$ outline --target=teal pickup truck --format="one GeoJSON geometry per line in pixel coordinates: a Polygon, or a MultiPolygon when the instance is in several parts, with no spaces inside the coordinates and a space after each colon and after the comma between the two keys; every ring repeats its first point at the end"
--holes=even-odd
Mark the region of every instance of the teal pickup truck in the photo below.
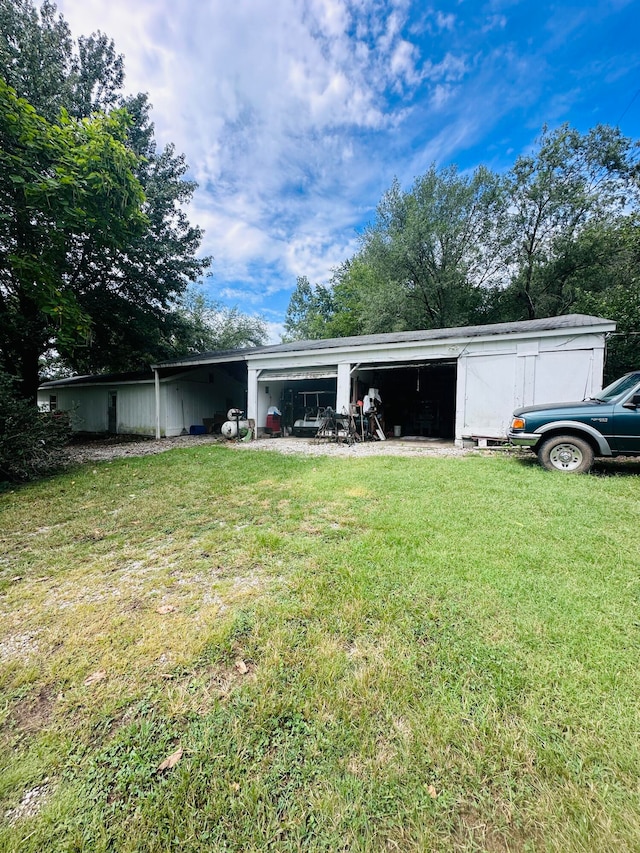
{"type": "Polygon", "coordinates": [[[587,472],[591,467],[595,457],[640,456],[640,370],[623,376],[594,396],[580,402],[539,405],[519,408],[514,413],[508,437],[512,444],[529,447],[536,453],[542,466],[549,470],[580,473],[587,472]]]}

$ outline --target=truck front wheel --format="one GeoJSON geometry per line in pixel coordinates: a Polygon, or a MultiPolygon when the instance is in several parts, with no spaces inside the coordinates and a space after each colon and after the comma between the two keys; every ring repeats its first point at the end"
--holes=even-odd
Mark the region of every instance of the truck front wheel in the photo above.
{"type": "Polygon", "coordinates": [[[538,453],[538,457],[541,464],[547,470],[571,473],[585,473],[589,471],[594,461],[594,452],[590,444],[582,438],[568,435],[559,435],[547,439],[541,446],[538,453]]]}

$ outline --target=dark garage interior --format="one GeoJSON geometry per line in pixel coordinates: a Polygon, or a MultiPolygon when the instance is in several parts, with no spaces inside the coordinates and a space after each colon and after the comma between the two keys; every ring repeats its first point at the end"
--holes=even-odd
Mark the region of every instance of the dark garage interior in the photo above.
{"type": "Polygon", "coordinates": [[[294,422],[308,415],[315,415],[319,407],[323,409],[329,406],[335,409],[336,403],[336,379],[314,378],[297,380],[287,383],[283,389],[280,401],[280,410],[282,414],[282,424],[287,429],[292,429],[294,422]]]}
{"type": "Polygon", "coordinates": [[[357,389],[358,399],[362,399],[370,387],[378,388],[383,406],[384,429],[387,434],[392,434],[395,426],[400,426],[402,436],[419,436],[453,440],[455,432],[455,418],[457,363],[453,361],[434,361],[415,364],[407,364],[390,367],[387,363],[360,369],[357,374],[357,389]]]}
{"type": "MultiPolygon", "coordinates": [[[[434,361],[390,366],[384,363],[364,366],[355,371],[352,389],[352,400],[363,400],[370,387],[378,388],[382,402],[382,412],[379,416],[386,434],[390,437],[394,434],[394,427],[400,427],[400,435],[448,439],[454,439],[455,427],[456,387],[457,367],[456,361],[434,361]]],[[[320,407],[336,407],[336,379],[298,379],[286,384],[279,402],[284,427],[291,428],[294,422],[320,407]]]]}

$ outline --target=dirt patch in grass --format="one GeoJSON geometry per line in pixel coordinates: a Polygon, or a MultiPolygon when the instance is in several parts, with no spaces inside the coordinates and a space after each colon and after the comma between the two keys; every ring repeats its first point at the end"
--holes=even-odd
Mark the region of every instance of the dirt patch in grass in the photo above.
{"type": "Polygon", "coordinates": [[[210,672],[210,677],[207,685],[209,693],[217,695],[219,698],[224,699],[228,698],[232,692],[244,683],[254,681],[256,677],[257,668],[254,662],[246,659],[239,655],[232,665],[217,667],[210,672]]]}
{"type": "Polygon", "coordinates": [[[16,702],[9,715],[7,722],[26,734],[36,732],[46,727],[49,723],[52,715],[55,698],[53,690],[45,685],[35,697],[29,696],[16,702]]]}
{"type": "Polygon", "coordinates": [[[210,713],[212,705],[217,701],[225,701],[244,684],[255,681],[257,676],[256,663],[239,655],[231,664],[217,664],[175,679],[168,674],[167,698],[168,706],[172,714],[179,715],[195,714],[204,715],[210,713]]]}
{"type": "Polygon", "coordinates": [[[460,812],[456,836],[456,842],[453,849],[468,850],[471,843],[473,849],[483,850],[487,853],[508,853],[512,849],[516,849],[507,844],[501,832],[491,826],[480,812],[473,808],[468,807],[460,812]]]}

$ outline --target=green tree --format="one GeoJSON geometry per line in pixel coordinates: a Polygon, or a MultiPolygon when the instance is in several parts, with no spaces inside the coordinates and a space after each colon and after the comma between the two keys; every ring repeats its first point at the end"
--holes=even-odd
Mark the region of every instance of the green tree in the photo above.
{"type": "Polygon", "coordinates": [[[376,219],[363,233],[358,254],[337,270],[330,285],[311,287],[305,277],[299,279],[287,312],[287,334],[296,337],[323,337],[462,325],[482,318],[487,290],[502,280],[504,269],[501,224],[504,218],[506,201],[501,180],[485,168],[479,168],[470,176],[460,175],[454,166],[439,170],[434,166],[407,191],[403,191],[396,180],[377,206],[376,219]]]}
{"type": "MultiPolygon", "coordinates": [[[[552,131],[544,129],[533,153],[520,157],[502,178],[481,167],[471,175],[460,175],[454,165],[440,170],[433,166],[405,192],[396,181],[380,200],[373,223],[363,233],[359,252],[336,271],[330,285],[312,287],[305,278],[299,279],[287,313],[287,334],[291,337],[324,337],[529,319],[566,313],[588,303],[614,306],[606,297],[614,278],[623,292],[633,280],[633,266],[626,262],[638,226],[626,217],[638,209],[639,168],[636,162],[638,145],[615,128],[599,125],[584,135],[566,125],[552,131]]],[[[619,300],[614,307],[627,316],[619,300]]]]}
{"type": "MultiPolygon", "coordinates": [[[[396,181],[378,205],[376,220],[364,235],[360,259],[374,271],[373,283],[382,283],[389,293],[394,311],[400,312],[395,325],[409,329],[462,325],[475,319],[483,300],[484,289],[498,279],[502,268],[501,252],[497,250],[500,239],[500,225],[504,212],[504,199],[500,179],[482,166],[469,176],[460,175],[454,165],[440,170],[433,165],[425,175],[417,179],[410,191],[404,193],[396,181]]],[[[381,331],[372,327],[373,317],[369,314],[368,331],[381,331]]],[[[384,316],[376,305],[375,316],[384,316]]],[[[373,299],[370,306],[380,301],[373,299]]]]}
{"type": "Polygon", "coordinates": [[[78,299],[76,283],[82,268],[103,255],[116,252],[135,235],[143,232],[147,222],[142,210],[144,193],[133,172],[137,158],[125,145],[128,116],[123,110],[78,121],[63,113],[58,124],[50,124],[0,79],[0,354],[5,372],[20,376],[24,395],[35,399],[40,355],[51,346],[71,351],[90,332],[91,320],[78,299]]]}
{"type": "Polygon", "coordinates": [[[248,315],[235,308],[228,308],[217,301],[209,298],[195,287],[191,285],[180,299],[178,314],[182,324],[176,323],[172,348],[176,356],[209,351],[221,351],[261,345],[265,343],[267,338],[266,324],[261,318],[248,315]]]}
{"type": "Polygon", "coordinates": [[[297,278],[296,285],[289,302],[285,317],[285,334],[282,339],[286,341],[301,340],[311,340],[329,337],[327,327],[332,315],[332,306],[331,297],[327,289],[320,285],[311,285],[306,275],[297,278]]]}
{"type": "Polygon", "coordinates": [[[592,270],[599,268],[602,237],[637,199],[633,179],[633,142],[621,135],[618,129],[599,125],[584,135],[564,124],[555,131],[544,130],[535,153],[518,158],[507,176],[509,210],[504,225],[505,243],[508,249],[504,260],[511,271],[510,279],[497,295],[498,315],[506,319],[529,319],[566,313],[575,305],[579,294],[587,289],[592,270]]]}
{"type": "Polygon", "coordinates": [[[18,482],[32,479],[52,473],[65,463],[64,448],[71,434],[70,415],[64,412],[41,412],[35,404],[24,399],[15,386],[15,382],[0,370],[0,484],[4,481],[18,482]]]}
{"type": "Polygon", "coordinates": [[[579,293],[576,303],[577,310],[609,318],[617,323],[616,332],[608,338],[605,371],[605,381],[610,381],[626,372],[640,368],[640,216],[635,213],[621,219],[613,228],[599,231],[597,263],[591,263],[588,285],[579,293]]]}
{"type": "Polygon", "coordinates": [[[55,4],[45,0],[38,11],[31,0],[0,0],[0,68],[6,83],[16,90],[17,94],[30,102],[37,112],[54,123],[64,107],[74,117],[87,117],[97,111],[106,111],[119,105],[119,94],[124,78],[123,58],[115,52],[114,42],[101,33],[79,38],[76,51],[69,26],[57,12],[55,4]]]}
{"type": "MultiPolygon", "coordinates": [[[[36,348],[41,355],[55,346],[57,356],[69,369],[84,372],[138,368],[156,359],[171,357],[178,330],[184,325],[177,302],[189,283],[198,279],[208,268],[210,259],[198,257],[202,236],[201,230],[190,224],[184,212],[195,190],[195,183],[186,179],[187,164],[171,145],[157,151],[147,95],[122,98],[123,62],[112,41],[100,33],[78,39],[76,48],[68,26],[51,2],[44,2],[39,12],[30,0],[0,0],[0,65],[8,81],[52,127],[59,124],[62,107],[67,118],[88,119],[98,112],[116,111],[125,134],[120,140],[132,154],[129,166],[143,194],[142,209],[146,227],[128,228],[122,240],[106,240],[94,227],[81,241],[67,242],[64,287],[59,289],[78,313],[78,336],[50,335],[42,327],[38,333],[21,339],[32,366],[36,348]],[[124,107],[131,120],[124,121],[124,107]]],[[[6,365],[12,363],[20,346],[18,331],[39,325],[32,316],[27,324],[20,301],[7,299],[7,289],[3,290],[3,312],[15,333],[10,343],[0,338],[0,356],[6,365]]],[[[4,264],[9,256],[11,247],[0,246],[4,264]]],[[[33,370],[30,366],[27,386],[32,394],[33,370]]],[[[56,280],[60,267],[51,267],[50,280],[56,280]]],[[[11,205],[3,213],[11,216],[11,205]]]]}
{"type": "Polygon", "coordinates": [[[324,288],[324,304],[330,305],[330,313],[327,321],[325,337],[334,338],[364,334],[364,307],[360,295],[371,291],[367,281],[370,276],[370,269],[357,257],[343,263],[333,273],[329,287],[324,288]]]}
{"type": "Polygon", "coordinates": [[[209,266],[210,258],[197,257],[203,236],[200,228],[191,224],[184,211],[195,191],[197,184],[186,179],[187,165],[183,156],[176,153],[172,144],[157,152],[149,115],[150,106],[145,94],[125,101],[127,112],[133,117],[128,136],[128,144],[138,156],[135,173],[145,193],[144,211],[148,225],[143,231],[132,235],[126,250],[105,253],[90,265],[85,265],[77,281],[78,300],[88,315],[101,321],[93,323],[91,345],[63,352],[67,362],[76,372],[87,373],[103,370],[116,371],[143,368],[151,362],[181,354],[173,348],[183,324],[180,300],[188,285],[198,279],[209,266]]]}

